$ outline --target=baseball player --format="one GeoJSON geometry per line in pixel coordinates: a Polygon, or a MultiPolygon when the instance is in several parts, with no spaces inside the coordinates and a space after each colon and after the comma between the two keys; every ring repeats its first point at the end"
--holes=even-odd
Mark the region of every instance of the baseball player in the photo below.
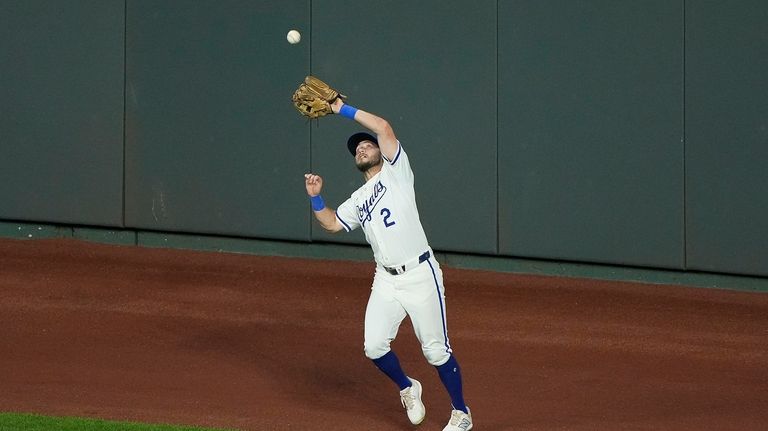
{"type": "Polygon", "coordinates": [[[321,194],[323,178],[313,173],[305,173],[305,184],[315,217],[328,232],[351,231],[360,227],[373,250],[376,266],[370,297],[366,308],[364,330],[364,350],[367,357],[400,388],[400,399],[410,421],[418,425],[424,420],[426,412],[422,399],[422,385],[403,371],[397,357],[390,347],[404,318],[409,315],[426,360],[435,367],[451,399],[453,411],[444,431],[467,431],[473,428],[472,416],[463,398],[462,381],[459,364],[453,354],[447,333],[446,312],[442,271],[429,245],[420,221],[415,199],[414,178],[408,156],[387,121],[375,115],[344,103],[340,96],[331,103],[333,113],[352,119],[374,133],[361,132],[354,134],[348,139],[347,146],[355,161],[356,166],[364,175],[365,183],[334,211],[325,204],[321,194]]]}

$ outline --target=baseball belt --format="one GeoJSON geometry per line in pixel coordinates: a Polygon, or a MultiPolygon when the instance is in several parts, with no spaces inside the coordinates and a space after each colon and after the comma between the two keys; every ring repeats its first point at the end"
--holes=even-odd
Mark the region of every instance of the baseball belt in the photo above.
{"type": "Polygon", "coordinates": [[[397,275],[402,274],[411,269],[419,265],[430,258],[431,254],[429,250],[421,255],[417,258],[403,265],[395,267],[383,267],[385,271],[393,275],[397,275]]]}

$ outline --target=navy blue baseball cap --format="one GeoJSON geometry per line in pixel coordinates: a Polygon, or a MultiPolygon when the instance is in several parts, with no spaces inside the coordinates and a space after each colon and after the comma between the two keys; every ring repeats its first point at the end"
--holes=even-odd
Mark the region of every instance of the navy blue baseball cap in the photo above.
{"type": "Polygon", "coordinates": [[[363,141],[370,141],[374,143],[378,148],[378,143],[377,138],[370,134],[366,132],[358,132],[349,137],[347,144],[347,146],[351,154],[354,156],[356,155],[356,149],[359,143],[363,141]]]}

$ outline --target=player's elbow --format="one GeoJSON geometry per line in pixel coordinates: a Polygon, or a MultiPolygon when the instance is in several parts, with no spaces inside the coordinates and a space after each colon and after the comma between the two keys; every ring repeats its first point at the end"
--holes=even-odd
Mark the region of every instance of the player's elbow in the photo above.
{"type": "Polygon", "coordinates": [[[321,223],[321,227],[327,232],[331,233],[335,233],[340,232],[344,228],[337,222],[333,223],[321,223]]]}
{"type": "Polygon", "coordinates": [[[329,233],[336,233],[341,231],[342,229],[338,227],[334,226],[322,226],[325,231],[329,233]]]}
{"type": "Polygon", "coordinates": [[[380,139],[383,137],[385,138],[390,136],[394,136],[394,132],[389,122],[384,119],[380,117],[376,119],[373,130],[380,139]]]}

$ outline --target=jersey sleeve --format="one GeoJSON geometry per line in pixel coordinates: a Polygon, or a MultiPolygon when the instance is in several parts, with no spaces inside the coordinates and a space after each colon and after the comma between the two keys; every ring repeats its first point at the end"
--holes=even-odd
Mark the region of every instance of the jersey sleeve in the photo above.
{"type": "Polygon", "coordinates": [[[352,198],[350,197],[336,209],[336,217],[346,232],[350,232],[361,226],[357,215],[356,205],[354,203],[352,198]]]}
{"type": "Polygon", "coordinates": [[[397,143],[397,150],[394,156],[391,160],[383,156],[385,162],[384,166],[396,176],[403,179],[412,184],[413,182],[413,172],[411,168],[408,156],[398,140],[397,143]]]}

